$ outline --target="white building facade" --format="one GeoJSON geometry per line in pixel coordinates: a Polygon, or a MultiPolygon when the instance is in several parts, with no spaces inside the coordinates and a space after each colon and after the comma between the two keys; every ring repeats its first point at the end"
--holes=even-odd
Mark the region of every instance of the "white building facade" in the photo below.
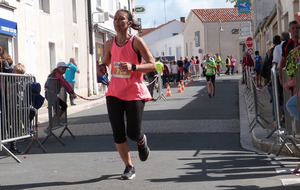
{"type": "Polygon", "coordinates": [[[103,56],[104,42],[115,34],[113,26],[113,15],[119,8],[130,9],[135,6],[136,0],[63,0],[8,0],[0,2],[0,45],[4,47],[15,63],[24,63],[28,73],[36,76],[37,81],[43,85],[51,71],[56,67],[56,63],[60,61],[68,62],[72,56],[76,59],[80,70],[80,74],[76,74],[76,81],[75,92],[83,96],[88,96],[99,93],[96,72],[96,66],[99,56],[103,56]],[[98,23],[92,16],[109,18],[103,23],[98,23]]]}
{"type": "Polygon", "coordinates": [[[151,32],[145,35],[146,36],[141,36],[142,38],[145,42],[150,50],[150,51],[154,57],[163,56],[161,57],[168,56],[175,56],[175,60],[178,60],[179,58],[184,56],[183,37],[183,33],[182,31],[184,23],[180,21],[174,20],[172,20],[167,23],[160,26],[156,28],[151,32]]]}
{"type": "Polygon", "coordinates": [[[185,55],[189,57],[194,56],[198,56],[202,59],[206,53],[207,54],[213,55],[217,53],[221,56],[223,65],[225,64],[225,60],[227,55],[231,55],[237,60],[235,69],[241,72],[240,62],[242,59],[243,52],[245,51],[245,38],[241,36],[240,31],[241,25],[251,22],[251,13],[243,14],[238,14],[237,8],[222,8],[218,9],[195,9],[191,10],[186,20],[186,23],[183,30],[184,34],[184,39],[185,55]]]}

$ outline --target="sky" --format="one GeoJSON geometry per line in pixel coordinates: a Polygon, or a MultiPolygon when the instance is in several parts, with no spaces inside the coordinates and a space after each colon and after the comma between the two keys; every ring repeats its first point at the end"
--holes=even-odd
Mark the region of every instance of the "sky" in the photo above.
{"type": "Polygon", "coordinates": [[[142,6],[146,9],[145,13],[136,14],[136,18],[141,18],[142,28],[149,28],[156,27],[169,21],[175,19],[180,20],[180,17],[187,17],[191,9],[195,9],[218,8],[231,8],[235,5],[230,3],[225,0],[137,0],[137,6],[142,6]]]}

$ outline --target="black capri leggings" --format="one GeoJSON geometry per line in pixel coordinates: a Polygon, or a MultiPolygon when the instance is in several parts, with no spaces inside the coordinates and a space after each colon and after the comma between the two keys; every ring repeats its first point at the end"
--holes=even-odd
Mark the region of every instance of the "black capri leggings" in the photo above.
{"type": "Polygon", "coordinates": [[[138,100],[128,101],[122,100],[112,96],[108,96],[106,97],[107,105],[107,109],[113,132],[114,140],[115,143],[120,144],[126,142],[126,133],[128,134],[127,135],[131,140],[139,142],[143,139],[143,135],[141,132],[142,115],[143,113],[145,102],[144,100],[138,100]],[[127,125],[127,131],[125,128],[125,120],[124,116],[126,115],[127,125]]]}

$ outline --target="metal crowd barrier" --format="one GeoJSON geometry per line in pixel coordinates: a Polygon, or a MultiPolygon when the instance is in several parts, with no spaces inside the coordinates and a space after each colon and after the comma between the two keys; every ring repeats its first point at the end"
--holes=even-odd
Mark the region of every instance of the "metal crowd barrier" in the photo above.
{"type": "Polygon", "coordinates": [[[60,113],[59,99],[60,99],[65,102],[67,101],[67,94],[64,88],[60,88],[59,80],[57,78],[49,77],[48,78],[48,87],[47,94],[46,98],[48,102],[48,107],[49,127],[49,133],[46,137],[42,142],[42,144],[51,136],[55,137],[62,145],[65,145],[61,138],[64,132],[67,130],[74,139],[75,137],[72,133],[68,127],[67,116],[67,109],[61,116],[60,113]],[[61,128],[63,128],[63,129],[58,137],[56,134],[52,131],[54,131],[61,128]]]}
{"type": "Polygon", "coordinates": [[[158,86],[158,96],[156,100],[156,101],[162,99],[165,101],[167,100],[164,94],[163,95],[162,86],[163,85],[162,82],[161,72],[158,72],[158,78],[157,82],[158,86]]]}
{"type": "Polygon", "coordinates": [[[257,124],[258,124],[263,128],[265,128],[261,121],[259,120],[262,120],[267,123],[270,123],[260,115],[259,110],[259,104],[261,104],[258,99],[257,94],[256,88],[255,85],[255,80],[254,82],[253,77],[250,73],[250,71],[247,72],[248,77],[247,84],[248,82],[250,86],[250,90],[253,98],[253,102],[254,114],[255,114],[254,118],[250,124],[249,127],[251,127],[250,132],[252,132],[252,131],[256,125],[257,124]]]}
{"type": "MultiPolygon", "coordinates": [[[[281,138],[283,138],[282,142],[277,152],[276,151],[276,156],[278,156],[282,150],[283,146],[287,146],[287,141],[288,141],[294,146],[296,150],[300,152],[300,150],[297,145],[298,144],[295,143],[300,141],[300,122],[295,120],[290,113],[286,110],[286,106],[285,105],[286,103],[292,95],[292,94],[289,90],[284,89],[283,93],[284,97],[285,118],[285,131],[281,134],[281,138]]],[[[299,69],[297,69],[296,74],[296,86],[297,92],[298,92],[300,85],[300,69],[299,69]]],[[[285,69],[283,69],[283,85],[288,79],[288,77],[286,73],[285,69]]],[[[297,100],[297,104],[299,108],[300,102],[300,101],[298,97],[297,100]]],[[[300,169],[300,165],[295,169],[295,173],[296,172],[300,169]]],[[[298,62],[297,67],[298,68],[299,68],[300,64],[298,62]]],[[[298,113],[298,117],[300,115],[299,111],[298,113]]],[[[278,108],[276,109],[279,109],[279,105],[278,108]]],[[[291,149],[290,152],[292,152],[291,149]]]]}
{"type": "MultiPolygon", "coordinates": [[[[278,76],[276,70],[276,65],[273,65],[272,69],[271,69],[272,89],[273,99],[275,116],[275,120],[277,124],[276,128],[274,129],[272,133],[276,132],[275,133],[276,135],[276,139],[272,145],[268,153],[269,154],[271,154],[274,149],[276,145],[282,143],[280,144],[284,145],[292,154],[293,152],[285,142],[286,142],[286,134],[290,133],[289,129],[288,127],[284,128],[285,127],[281,125],[280,114],[279,93],[278,95],[279,90],[279,86],[277,78],[278,78],[278,76]]],[[[287,76],[284,68],[283,73],[283,81],[286,81],[287,76]]],[[[282,148],[282,147],[277,151],[276,155],[278,156],[282,148]]],[[[289,114],[290,113],[284,112],[286,113],[286,117],[290,117],[289,114]]],[[[298,149],[294,142],[292,142],[296,149],[298,149]]],[[[286,98],[288,94],[284,94],[284,95],[286,98]]]]}
{"type": "Polygon", "coordinates": [[[3,150],[18,162],[21,163],[21,162],[4,144],[8,143],[9,144],[15,141],[31,138],[31,141],[25,152],[28,152],[34,140],[38,143],[45,153],[46,152],[42,145],[37,138],[38,133],[37,116],[37,110],[33,107],[32,88],[30,84],[35,81],[35,77],[27,75],[6,73],[0,73],[0,83],[1,99],[0,103],[1,111],[0,134],[1,132],[0,141],[1,143],[0,148],[1,152],[3,150]],[[30,113],[35,115],[34,119],[30,122],[30,113]]]}

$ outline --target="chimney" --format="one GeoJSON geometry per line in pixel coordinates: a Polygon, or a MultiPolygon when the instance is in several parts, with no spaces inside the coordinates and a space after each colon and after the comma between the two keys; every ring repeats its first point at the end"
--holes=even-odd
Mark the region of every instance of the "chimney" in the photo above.
{"type": "Polygon", "coordinates": [[[180,17],[180,21],[184,23],[185,23],[185,17],[180,17]]]}

